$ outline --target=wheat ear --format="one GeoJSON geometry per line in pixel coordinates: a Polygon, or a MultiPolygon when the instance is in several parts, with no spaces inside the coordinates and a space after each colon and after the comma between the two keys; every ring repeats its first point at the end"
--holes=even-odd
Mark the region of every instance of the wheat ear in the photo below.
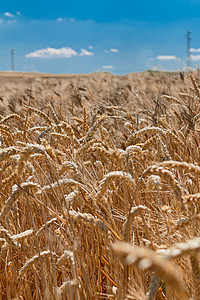
{"type": "Polygon", "coordinates": [[[122,261],[124,265],[128,265],[129,266],[134,264],[141,269],[146,270],[150,270],[154,271],[157,276],[165,279],[167,284],[176,291],[178,295],[182,297],[186,297],[181,299],[187,299],[186,295],[180,280],[179,275],[173,264],[165,258],[161,257],[153,251],[137,246],[132,246],[129,244],[122,242],[117,242],[111,245],[114,252],[118,258],[122,261]]]}
{"type": "Polygon", "coordinates": [[[186,255],[193,255],[197,254],[200,250],[200,238],[198,237],[187,241],[184,243],[177,243],[170,247],[171,248],[161,250],[157,250],[157,252],[161,254],[167,259],[175,259],[180,258],[186,255]]]}
{"type": "Polygon", "coordinates": [[[9,115],[4,118],[0,121],[0,125],[1,124],[12,119],[15,119],[21,122],[22,124],[22,120],[21,117],[17,114],[12,114],[10,115],[9,115]]]}
{"type": "Polygon", "coordinates": [[[83,222],[86,224],[90,224],[94,226],[96,228],[104,232],[108,232],[108,228],[106,224],[101,220],[99,218],[95,217],[88,213],[83,213],[73,210],[67,211],[69,210],[65,210],[66,217],[68,214],[74,221],[83,222]]]}
{"type": "MultiPolygon", "coordinates": [[[[160,176],[163,180],[166,180],[168,184],[172,187],[173,190],[177,200],[179,201],[181,205],[181,208],[185,213],[186,209],[184,202],[183,191],[183,190],[179,183],[175,178],[175,177],[169,170],[165,169],[161,166],[151,166],[144,171],[141,178],[148,175],[156,175],[160,176]]],[[[166,164],[171,162],[165,162],[162,164],[166,163],[166,164]]]]}
{"type": "Polygon", "coordinates": [[[200,101],[200,91],[198,86],[193,75],[191,74],[189,74],[189,76],[192,82],[196,95],[197,96],[199,101],[200,101]]]}
{"type": "Polygon", "coordinates": [[[110,182],[111,182],[114,180],[118,180],[122,181],[126,183],[132,188],[135,186],[135,182],[131,175],[128,173],[120,171],[113,171],[115,172],[110,172],[106,174],[102,180],[100,182],[98,189],[97,197],[98,199],[102,197],[104,194],[110,182]]]}
{"type": "Polygon", "coordinates": [[[41,253],[37,254],[28,260],[20,270],[19,272],[19,276],[23,276],[24,274],[32,265],[37,263],[40,258],[42,258],[42,259],[47,257],[51,255],[56,256],[57,256],[56,253],[52,252],[49,251],[51,250],[46,250],[48,251],[39,252],[41,253]]]}
{"type": "Polygon", "coordinates": [[[45,119],[45,120],[51,127],[52,123],[52,122],[50,118],[43,112],[35,108],[28,106],[25,105],[25,106],[28,110],[33,112],[35,113],[44,119],[45,119]]]}
{"type": "Polygon", "coordinates": [[[36,184],[32,182],[27,182],[23,183],[18,186],[19,185],[14,185],[12,189],[12,193],[11,195],[6,201],[4,205],[1,210],[0,215],[0,221],[6,215],[12,206],[23,192],[23,189],[28,189],[37,187],[37,184],[36,184]]]}

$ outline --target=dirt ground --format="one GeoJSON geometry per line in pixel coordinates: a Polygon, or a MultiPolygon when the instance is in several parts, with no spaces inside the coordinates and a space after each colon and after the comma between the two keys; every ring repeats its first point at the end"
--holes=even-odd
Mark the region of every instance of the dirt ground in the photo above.
{"type": "MultiPolygon", "coordinates": [[[[184,81],[178,72],[162,72],[149,71],[145,72],[128,74],[124,76],[113,75],[109,73],[97,73],[82,75],[75,75],[71,74],[57,75],[34,73],[6,72],[0,72],[0,114],[4,116],[9,113],[17,112],[23,115],[24,105],[32,106],[44,110],[49,101],[57,109],[57,113],[61,115],[69,116],[74,114],[84,106],[88,109],[92,109],[97,106],[102,107],[106,102],[106,105],[117,105],[124,106],[130,110],[139,109],[145,105],[151,105],[152,102],[157,100],[161,95],[165,94],[177,96],[179,92],[188,92],[190,82],[188,86],[189,79],[186,73],[184,81]]],[[[198,71],[196,71],[196,76],[198,75],[198,71]]]]}

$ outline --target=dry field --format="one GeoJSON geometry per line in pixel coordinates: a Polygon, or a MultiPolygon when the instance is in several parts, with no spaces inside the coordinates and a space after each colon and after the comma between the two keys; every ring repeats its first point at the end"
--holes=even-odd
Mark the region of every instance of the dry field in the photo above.
{"type": "Polygon", "coordinates": [[[200,90],[199,86],[200,71],[196,70],[193,74],[147,72],[122,76],[115,76],[107,73],[84,75],[61,75],[57,76],[41,74],[0,73],[0,299],[46,299],[89,300],[98,299],[175,300],[200,299],[200,211],[200,90]]]}

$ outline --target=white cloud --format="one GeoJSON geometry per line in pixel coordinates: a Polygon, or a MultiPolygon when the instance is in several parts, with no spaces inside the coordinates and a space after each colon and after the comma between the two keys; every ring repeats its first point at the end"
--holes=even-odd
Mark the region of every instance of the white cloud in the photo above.
{"type": "Polygon", "coordinates": [[[4,15],[7,17],[11,18],[16,17],[14,15],[9,12],[5,12],[4,15]]]}
{"type": "Polygon", "coordinates": [[[21,12],[17,11],[16,14],[17,15],[21,15],[21,12]]]}
{"type": "Polygon", "coordinates": [[[64,18],[57,18],[58,23],[59,22],[66,21],[66,19],[64,18]]]}
{"type": "Polygon", "coordinates": [[[47,59],[52,58],[69,58],[77,55],[77,52],[71,48],[69,47],[63,47],[59,49],[52,48],[48,47],[49,48],[37,50],[26,55],[24,56],[27,58],[43,58],[47,59]]]}
{"type": "Polygon", "coordinates": [[[200,48],[196,49],[194,48],[190,48],[190,52],[200,52],[200,48]]]}
{"type": "Polygon", "coordinates": [[[79,55],[80,56],[93,56],[94,54],[94,53],[85,49],[81,49],[81,51],[79,55]]]}
{"type": "Polygon", "coordinates": [[[200,55],[190,55],[190,59],[193,61],[200,61],[200,55]]]}
{"type": "Polygon", "coordinates": [[[89,45],[91,46],[88,46],[89,49],[93,49],[93,46],[89,45]]]}
{"type": "Polygon", "coordinates": [[[111,50],[110,48],[110,52],[116,53],[120,51],[117,49],[112,48],[111,50]]]}
{"type": "Polygon", "coordinates": [[[108,52],[117,53],[120,51],[118,49],[112,48],[108,50],[104,50],[105,53],[110,53],[108,52]]]}
{"type": "Polygon", "coordinates": [[[112,69],[115,68],[111,65],[104,65],[103,64],[102,69],[112,69]]]}
{"type": "Polygon", "coordinates": [[[158,60],[167,60],[165,61],[172,60],[178,60],[178,58],[174,55],[159,55],[155,58],[158,60]]]}

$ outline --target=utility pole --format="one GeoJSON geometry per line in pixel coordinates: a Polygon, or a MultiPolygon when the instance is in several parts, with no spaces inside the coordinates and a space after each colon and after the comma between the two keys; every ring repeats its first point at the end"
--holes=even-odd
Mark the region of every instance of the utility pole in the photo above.
{"type": "Polygon", "coordinates": [[[11,52],[11,70],[14,71],[15,70],[14,61],[14,49],[11,49],[10,54],[11,52]]]}
{"type": "Polygon", "coordinates": [[[191,36],[191,32],[189,31],[187,31],[187,36],[186,34],[187,40],[187,65],[189,69],[191,67],[191,63],[190,48],[191,36]]]}

